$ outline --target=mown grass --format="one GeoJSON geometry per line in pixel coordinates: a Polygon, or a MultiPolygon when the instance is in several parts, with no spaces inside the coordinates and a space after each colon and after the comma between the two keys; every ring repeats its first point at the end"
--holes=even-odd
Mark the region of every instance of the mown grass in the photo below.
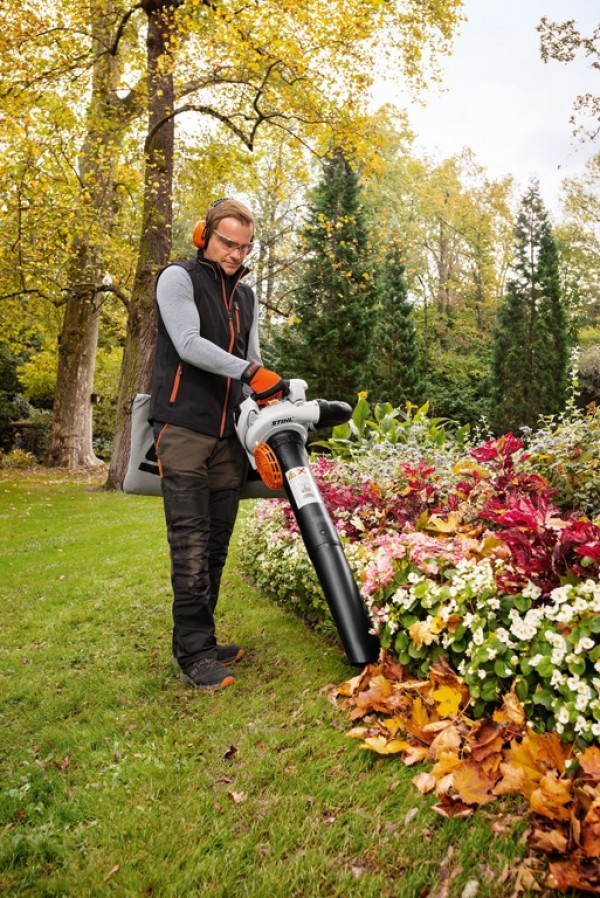
{"type": "Polygon", "coordinates": [[[513,894],[514,872],[525,852],[520,840],[526,825],[517,814],[495,829],[507,810],[489,809],[468,820],[448,820],[435,814],[410,782],[417,771],[366,752],[345,737],[349,720],[332,702],[329,687],[357,673],[347,665],[340,649],[259,594],[236,570],[234,544],[224,579],[219,617],[221,638],[241,641],[247,652],[234,687],[208,695],[183,687],[171,662],[169,565],[160,500],[107,493],[98,488],[99,480],[40,471],[16,474],[0,471],[0,756],[2,783],[0,802],[0,894],[15,896],[116,896],[293,898],[297,896],[357,896],[361,898],[460,898],[468,882],[477,881],[481,898],[504,898],[513,894]]]}

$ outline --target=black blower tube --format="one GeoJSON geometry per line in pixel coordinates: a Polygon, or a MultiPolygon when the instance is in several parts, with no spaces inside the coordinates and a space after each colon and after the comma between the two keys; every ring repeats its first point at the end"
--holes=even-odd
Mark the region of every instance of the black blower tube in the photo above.
{"type": "Polygon", "coordinates": [[[379,653],[379,638],[369,631],[372,627],[367,611],[343,551],[339,536],[331,520],[311,471],[303,439],[300,434],[292,431],[283,431],[272,436],[267,441],[276,456],[282,471],[285,491],[293,510],[306,548],[322,588],[348,660],[352,665],[362,667],[377,660],[379,653]],[[318,501],[304,501],[288,482],[287,472],[299,473],[304,469],[306,473],[299,474],[308,490],[307,498],[318,497],[318,501]]]}

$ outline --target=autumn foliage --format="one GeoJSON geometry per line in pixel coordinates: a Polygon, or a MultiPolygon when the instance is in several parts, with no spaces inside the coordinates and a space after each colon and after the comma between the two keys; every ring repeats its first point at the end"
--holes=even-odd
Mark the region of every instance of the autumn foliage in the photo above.
{"type": "Polygon", "coordinates": [[[396,755],[407,767],[425,761],[428,766],[412,780],[421,793],[434,795],[433,811],[445,817],[470,817],[478,808],[506,795],[524,798],[531,818],[526,841],[537,863],[526,862],[519,874],[524,885],[534,883],[536,874],[551,888],[562,890],[573,888],[600,895],[600,748],[592,745],[577,754],[554,733],[538,733],[527,722],[522,705],[513,691],[506,694],[501,706],[488,718],[474,721],[469,715],[471,700],[467,689],[448,665],[440,663],[431,666],[427,680],[416,679],[386,652],[377,663],[366,667],[363,672],[340,687],[336,693],[355,725],[347,735],[361,740],[362,746],[381,755],[396,755]]]}
{"type": "MultiPolygon", "coordinates": [[[[549,888],[600,893],[600,636],[600,525],[595,498],[598,448],[572,443],[574,433],[585,439],[584,417],[578,414],[549,433],[532,434],[529,447],[511,434],[469,446],[459,439],[448,440],[423,409],[404,417],[381,409],[370,419],[361,397],[351,431],[338,432],[326,446],[331,453],[312,462],[322,495],[338,530],[382,646],[380,661],[337,690],[355,725],[350,734],[379,755],[396,755],[407,765],[426,763],[414,782],[421,791],[435,796],[434,811],[445,816],[471,816],[477,808],[507,796],[517,796],[530,815],[528,843],[532,853],[518,874],[520,890],[542,879],[549,888]]],[[[242,546],[242,562],[266,591],[314,621],[327,615],[291,511],[265,502],[256,509],[242,546]]],[[[593,433],[598,414],[591,413],[587,432],[593,433]]]]}

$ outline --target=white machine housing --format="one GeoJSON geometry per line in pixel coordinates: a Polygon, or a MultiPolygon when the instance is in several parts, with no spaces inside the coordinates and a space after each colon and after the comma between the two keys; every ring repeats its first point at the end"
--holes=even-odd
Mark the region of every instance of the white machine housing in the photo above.
{"type": "Polygon", "coordinates": [[[241,403],[236,424],[237,435],[248,455],[252,467],[256,470],[256,463],[254,457],[254,450],[261,443],[267,442],[274,435],[283,431],[296,431],[306,440],[309,432],[319,422],[321,411],[318,400],[305,401],[307,383],[300,379],[291,379],[289,383],[290,389],[287,398],[261,408],[250,396],[241,403]]]}

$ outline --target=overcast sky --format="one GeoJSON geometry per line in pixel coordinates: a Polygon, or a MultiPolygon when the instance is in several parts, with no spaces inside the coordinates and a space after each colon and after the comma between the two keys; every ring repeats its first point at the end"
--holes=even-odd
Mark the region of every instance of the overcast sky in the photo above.
{"type": "MultiPolygon", "coordinates": [[[[522,194],[531,176],[537,177],[547,206],[557,212],[560,180],[580,173],[586,160],[600,150],[600,142],[582,144],[573,138],[570,120],[574,97],[585,92],[600,93],[600,72],[593,70],[583,58],[569,64],[554,62],[544,64],[540,58],[537,25],[543,15],[558,22],[573,18],[586,37],[600,21],[600,3],[596,0],[464,0],[467,19],[456,38],[453,56],[443,63],[445,92],[430,91],[425,109],[413,103],[408,106],[409,118],[420,148],[435,158],[445,158],[469,146],[492,177],[514,174],[522,194]]],[[[391,101],[401,108],[407,108],[406,96],[388,84],[377,93],[378,99],[391,101]]]]}

